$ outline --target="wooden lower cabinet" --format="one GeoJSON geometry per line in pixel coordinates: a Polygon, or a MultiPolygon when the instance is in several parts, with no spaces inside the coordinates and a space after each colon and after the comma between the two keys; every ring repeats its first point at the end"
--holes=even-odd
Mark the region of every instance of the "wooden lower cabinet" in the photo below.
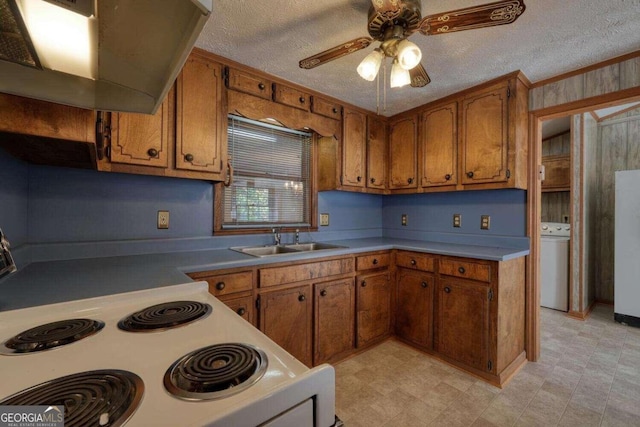
{"type": "Polygon", "coordinates": [[[254,308],[254,301],[252,296],[246,296],[248,297],[234,298],[219,298],[222,302],[251,324],[255,325],[254,308]]]}
{"type": "Polygon", "coordinates": [[[391,319],[391,286],[390,273],[387,271],[358,276],[356,280],[356,311],[357,333],[357,347],[360,348],[369,344],[380,340],[388,335],[390,331],[391,319]]]}
{"type": "Polygon", "coordinates": [[[313,361],[314,365],[341,359],[352,351],[355,345],[354,317],[355,313],[355,290],[353,278],[348,278],[322,283],[314,283],[314,354],[313,361]]]}
{"type": "Polygon", "coordinates": [[[401,338],[424,349],[432,350],[433,346],[433,308],[435,281],[432,274],[400,268],[397,272],[397,287],[395,323],[395,333],[401,338]]]}
{"type": "Polygon", "coordinates": [[[438,336],[437,351],[443,355],[479,370],[492,371],[489,365],[489,351],[490,287],[485,283],[465,281],[458,279],[441,279],[438,289],[438,336]]]}
{"type": "Polygon", "coordinates": [[[260,330],[288,352],[307,366],[312,366],[312,338],[313,310],[311,285],[304,285],[271,292],[260,293],[260,330]]]}

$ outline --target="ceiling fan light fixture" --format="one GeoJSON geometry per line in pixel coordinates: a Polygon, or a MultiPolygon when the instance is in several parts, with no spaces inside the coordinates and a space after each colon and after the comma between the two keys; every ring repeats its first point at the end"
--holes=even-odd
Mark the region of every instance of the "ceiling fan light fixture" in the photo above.
{"type": "Polygon", "coordinates": [[[390,88],[397,88],[402,87],[411,83],[411,79],[409,71],[403,68],[400,64],[398,58],[394,58],[390,78],[390,88]]]}
{"type": "Polygon", "coordinates": [[[403,69],[408,70],[412,69],[419,64],[422,58],[422,54],[418,46],[406,39],[404,39],[398,43],[398,52],[397,57],[400,65],[403,69]]]}
{"type": "Polygon", "coordinates": [[[358,66],[357,69],[358,74],[364,79],[368,81],[372,81],[376,78],[384,56],[383,52],[377,47],[375,50],[366,56],[358,66]]]}

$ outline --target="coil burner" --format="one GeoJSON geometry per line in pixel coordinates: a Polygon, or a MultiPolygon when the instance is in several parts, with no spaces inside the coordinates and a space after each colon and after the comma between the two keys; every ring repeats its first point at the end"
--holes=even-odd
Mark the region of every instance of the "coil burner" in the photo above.
{"type": "Polygon", "coordinates": [[[31,353],[49,350],[58,347],[73,343],[97,333],[104,327],[104,323],[96,320],[79,318],[80,319],[71,319],[53,322],[38,326],[21,332],[3,343],[0,347],[0,353],[10,355],[31,353]]]}
{"type": "Polygon", "coordinates": [[[119,370],[94,370],[75,374],[54,379],[19,392],[1,401],[0,405],[40,405],[65,406],[65,427],[80,427],[91,426],[118,427],[124,425],[136,410],[142,398],[144,391],[144,384],[141,378],[131,372],[119,370]]]}
{"type": "Polygon", "coordinates": [[[185,355],[172,364],[165,374],[164,379],[165,388],[176,397],[187,400],[208,400],[224,398],[238,393],[248,388],[260,379],[266,371],[268,362],[265,352],[247,344],[235,343],[226,343],[213,345],[199,349],[185,355]]]}
{"type": "Polygon", "coordinates": [[[149,332],[166,330],[182,326],[194,321],[207,317],[212,312],[212,307],[208,304],[195,301],[174,301],[151,306],[130,315],[123,319],[118,323],[118,327],[122,330],[130,332],[149,332]]]}

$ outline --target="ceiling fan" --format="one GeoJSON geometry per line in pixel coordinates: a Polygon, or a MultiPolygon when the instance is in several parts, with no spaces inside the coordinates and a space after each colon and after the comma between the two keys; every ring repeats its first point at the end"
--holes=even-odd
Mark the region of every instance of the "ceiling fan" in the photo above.
{"type": "Polygon", "coordinates": [[[526,7],[523,0],[505,0],[422,17],[421,12],[421,0],[371,0],[368,16],[368,31],[371,37],[360,37],[299,61],[299,66],[304,69],[310,69],[368,47],[373,41],[381,41],[380,45],[361,62],[357,69],[360,76],[369,81],[373,81],[377,75],[382,61],[387,57],[393,58],[390,82],[391,87],[399,87],[409,84],[413,87],[423,87],[431,81],[424,68],[420,63],[422,56],[420,49],[407,38],[417,31],[425,35],[435,35],[513,23],[524,12],[526,7]]]}

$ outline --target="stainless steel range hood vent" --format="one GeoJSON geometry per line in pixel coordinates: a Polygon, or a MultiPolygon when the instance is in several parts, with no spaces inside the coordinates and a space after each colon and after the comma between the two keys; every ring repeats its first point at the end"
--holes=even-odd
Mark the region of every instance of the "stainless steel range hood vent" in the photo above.
{"type": "MultiPolygon", "coordinates": [[[[162,102],[176,78],[211,12],[213,0],[0,0],[0,88],[1,92],[89,109],[153,114],[162,102]],[[91,62],[86,71],[75,71],[71,60],[56,58],[51,47],[38,44],[34,32],[42,31],[45,25],[39,24],[33,29],[29,23],[37,13],[29,11],[34,5],[47,10],[62,10],[73,17],[87,18],[87,24],[80,24],[88,28],[87,56],[91,62]],[[80,4],[84,5],[82,10],[66,11],[80,4]]],[[[60,23],[56,15],[45,16],[43,23],[60,23]]],[[[53,26],[51,31],[58,34],[70,26],[60,24],[57,30],[53,26]]],[[[75,40],[77,36],[70,34],[66,39],[75,40]]]]}

